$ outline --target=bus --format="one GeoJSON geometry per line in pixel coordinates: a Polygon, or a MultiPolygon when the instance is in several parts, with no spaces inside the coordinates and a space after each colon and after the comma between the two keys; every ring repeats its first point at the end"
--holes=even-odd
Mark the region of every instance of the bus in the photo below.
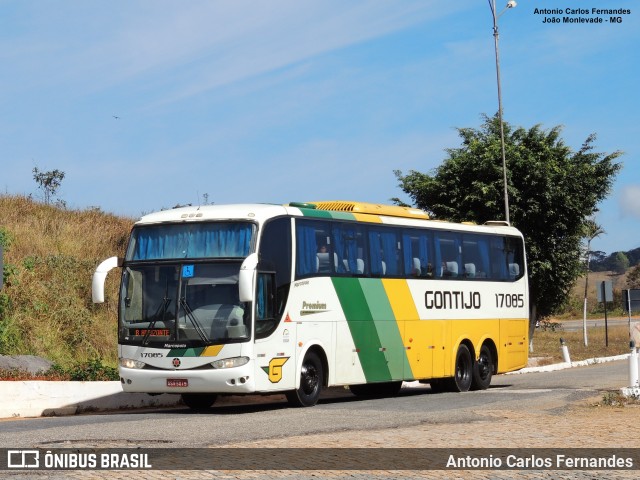
{"type": "Polygon", "coordinates": [[[488,389],[493,375],[525,367],[528,359],[529,296],[524,244],[521,232],[501,221],[480,225],[430,220],[426,213],[415,208],[343,201],[323,201],[314,203],[213,205],[183,207],[145,215],[133,226],[124,258],[112,257],[99,264],[92,278],[93,302],[103,302],[106,275],[112,268],[122,268],[118,306],[118,352],[120,381],[125,392],[178,393],[189,408],[200,410],[211,407],[219,395],[284,393],[292,406],[315,406],[324,387],[342,386],[363,397],[396,395],[405,380],[429,384],[434,391],[464,391],[488,389]]]}

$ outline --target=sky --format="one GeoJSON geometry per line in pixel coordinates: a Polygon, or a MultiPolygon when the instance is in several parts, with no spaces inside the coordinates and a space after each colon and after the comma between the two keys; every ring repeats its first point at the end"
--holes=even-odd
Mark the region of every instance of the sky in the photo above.
{"type": "MultiPolygon", "coordinates": [[[[393,170],[430,172],[446,159],[445,149],[461,145],[456,128],[479,128],[484,114],[492,116],[498,109],[492,15],[487,0],[399,0],[183,0],[0,0],[0,193],[41,196],[32,171],[62,170],[66,175],[56,195],[72,209],[97,208],[131,218],[179,204],[353,200],[388,204],[393,196],[411,202],[398,186],[393,170]]],[[[640,99],[639,90],[640,4],[632,0],[520,0],[498,18],[504,120],[514,126],[551,128],[562,124],[562,138],[575,152],[593,132],[597,152],[623,151],[623,167],[595,220],[607,233],[593,240],[591,248],[609,253],[640,247],[640,99]],[[612,15],[591,13],[594,8],[631,10],[617,23],[607,21],[612,15]],[[545,15],[534,10],[584,8],[585,14],[545,15]],[[561,23],[564,17],[601,18],[603,23],[561,23]]],[[[507,4],[498,1],[498,12],[507,4]]]]}

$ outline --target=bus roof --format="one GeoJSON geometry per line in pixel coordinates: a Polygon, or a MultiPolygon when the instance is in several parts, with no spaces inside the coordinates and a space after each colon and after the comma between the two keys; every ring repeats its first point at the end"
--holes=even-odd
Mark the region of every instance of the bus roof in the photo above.
{"type": "Polygon", "coordinates": [[[401,226],[428,227],[440,229],[462,231],[481,231],[508,234],[520,234],[517,230],[501,221],[488,222],[484,225],[477,225],[470,223],[456,223],[430,219],[426,212],[416,208],[348,201],[320,201],[316,202],[292,202],[286,205],[249,203],[241,204],[186,206],[161,211],[144,215],[135,225],[165,223],[209,221],[214,220],[253,221],[261,224],[271,218],[285,215],[322,218],[375,223],[391,224],[401,226]]]}
{"type": "Polygon", "coordinates": [[[210,205],[192,206],[187,206],[165,210],[144,215],[141,219],[136,222],[137,225],[144,224],[215,220],[242,220],[262,222],[269,218],[289,214],[288,209],[282,205],[270,204],[256,204],[248,203],[246,204],[210,205]]]}

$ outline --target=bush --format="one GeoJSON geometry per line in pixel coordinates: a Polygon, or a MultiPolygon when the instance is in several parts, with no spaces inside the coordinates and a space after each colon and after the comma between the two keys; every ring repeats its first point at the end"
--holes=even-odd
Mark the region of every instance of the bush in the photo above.
{"type": "Polygon", "coordinates": [[[118,369],[103,364],[101,360],[96,358],[84,363],[78,364],[68,368],[65,368],[54,365],[50,371],[55,376],[68,377],[69,380],[76,381],[113,381],[119,379],[118,369]]]}
{"type": "Polygon", "coordinates": [[[5,381],[27,381],[31,380],[60,381],[117,381],[119,377],[118,369],[103,364],[101,360],[96,358],[86,362],[77,364],[70,367],[65,367],[55,364],[47,371],[42,373],[32,374],[27,371],[19,369],[5,370],[0,370],[0,380],[5,381]]]}

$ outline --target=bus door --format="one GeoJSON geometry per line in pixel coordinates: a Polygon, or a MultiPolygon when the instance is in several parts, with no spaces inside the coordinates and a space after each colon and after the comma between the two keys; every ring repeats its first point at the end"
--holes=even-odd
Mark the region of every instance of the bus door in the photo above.
{"type": "Polygon", "coordinates": [[[280,323],[277,309],[277,303],[275,281],[275,274],[270,272],[257,271],[255,306],[255,327],[256,391],[272,391],[293,389],[297,378],[296,337],[297,324],[287,317],[280,323]]]}

